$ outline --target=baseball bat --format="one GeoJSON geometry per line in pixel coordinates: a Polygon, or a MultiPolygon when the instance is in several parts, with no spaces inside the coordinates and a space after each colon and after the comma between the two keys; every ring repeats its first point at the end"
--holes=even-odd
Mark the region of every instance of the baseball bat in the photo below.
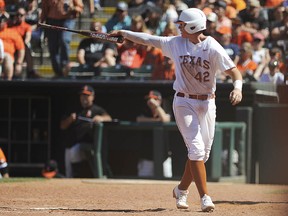
{"type": "Polygon", "coordinates": [[[63,27],[57,26],[41,23],[39,21],[38,26],[43,28],[55,30],[66,31],[75,33],[89,37],[99,39],[101,40],[110,42],[115,43],[123,43],[124,41],[124,37],[122,36],[109,36],[108,34],[104,33],[99,33],[91,31],[85,30],[75,30],[63,27]]]}

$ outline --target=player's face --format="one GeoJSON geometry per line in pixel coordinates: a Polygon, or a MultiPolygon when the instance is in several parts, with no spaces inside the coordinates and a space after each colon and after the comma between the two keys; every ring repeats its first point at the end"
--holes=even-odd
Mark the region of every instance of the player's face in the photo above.
{"type": "Polygon", "coordinates": [[[187,24],[183,22],[179,22],[178,25],[178,27],[181,33],[181,36],[184,38],[188,38],[189,35],[184,28],[186,25],[187,24]]]}

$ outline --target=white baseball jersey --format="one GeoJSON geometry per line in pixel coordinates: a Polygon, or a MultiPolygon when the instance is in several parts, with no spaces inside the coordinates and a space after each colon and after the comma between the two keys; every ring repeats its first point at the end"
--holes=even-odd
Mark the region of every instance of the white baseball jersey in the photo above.
{"type": "Polygon", "coordinates": [[[166,38],[161,42],[163,53],[167,56],[174,60],[175,66],[176,79],[174,83],[173,87],[177,92],[181,92],[191,94],[210,94],[215,93],[216,89],[216,74],[227,70],[235,66],[234,62],[233,62],[224,49],[215,39],[209,36],[203,41],[199,43],[195,44],[192,43],[187,39],[177,36],[178,37],[166,38]]]}

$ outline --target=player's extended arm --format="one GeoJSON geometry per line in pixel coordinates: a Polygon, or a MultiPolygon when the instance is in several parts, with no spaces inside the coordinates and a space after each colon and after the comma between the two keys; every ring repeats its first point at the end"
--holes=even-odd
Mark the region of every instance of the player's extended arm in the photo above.
{"type": "Polygon", "coordinates": [[[124,38],[134,42],[138,44],[146,45],[147,46],[151,46],[159,48],[161,48],[161,46],[160,42],[161,36],[158,36],[145,33],[141,32],[134,32],[127,30],[116,30],[114,31],[113,31],[108,35],[113,36],[118,36],[120,35],[124,37],[124,38]]]}

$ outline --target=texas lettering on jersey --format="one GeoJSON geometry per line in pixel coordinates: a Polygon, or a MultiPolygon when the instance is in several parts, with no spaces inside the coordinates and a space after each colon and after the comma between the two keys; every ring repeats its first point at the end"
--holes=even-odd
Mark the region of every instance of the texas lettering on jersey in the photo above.
{"type": "Polygon", "coordinates": [[[180,62],[182,70],[191,74],[194,78],[200,82],[209,82],[210,80],[209,75],[210,75],[209,71],[210,67],[210,63],[209,61],[196,56],[185,55],[183,56],[179,56],[180,58],[180,62]]]}

